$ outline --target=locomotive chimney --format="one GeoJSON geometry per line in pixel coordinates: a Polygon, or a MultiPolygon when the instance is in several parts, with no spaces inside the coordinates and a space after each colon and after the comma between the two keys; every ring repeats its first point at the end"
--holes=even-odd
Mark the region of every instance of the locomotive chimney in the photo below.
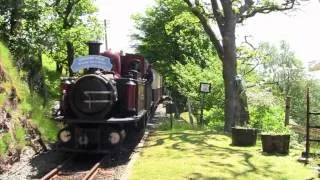
{"type": "Polygon", "coordinates": [[[100,53],[100,46],[102,43],[98,41],[90,41],[86,44],[88,44],[89,50],[89,55],[99,55],[100,53]]]}

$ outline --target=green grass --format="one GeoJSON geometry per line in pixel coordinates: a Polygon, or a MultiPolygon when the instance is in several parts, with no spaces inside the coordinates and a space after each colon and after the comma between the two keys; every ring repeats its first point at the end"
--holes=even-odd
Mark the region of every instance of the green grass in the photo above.
{"type": "Polygon", "coordinates": [[[53,62],[53,60],[48,57],[44,55],[43,56],[43,70],[45,78],[45,83],[48,89],[48,93],[50,98],[54,99],[58,99],[59,95],[60,87],[60,77],[61,75],[55,71],[55,65],[53,62]]]}
{"type": "MultiPolygon", "coordinates": [[[[18,109],[14,111],[18,116],[13,118],[17,121],[15,124],[18,124],[14,132],[17,140],[17,146],[22,146],[26,144],[25,139],[24,141],[25,134],[24,130],[19,126],[18,117],[26,114],[31,113],[32,117],[32,124],[36,127],[38,127],[42,135],[45,140],[54,141],[56,140],[56,135],[58,131],[58,127],[57,123],[50,119],[50,108],[53,102],[49,100],[49,103],[45,106],[43,106],[44,99],[36,94],[30,94],[30,92],[27,83],[22,80],[22,76],[26,75],[25,73],[17,71],[16,67],[13,65],[13,61],[11,56],[7,48],[0,42],[0,62],[2,66],[3,66],[8,77],[8,81],[0,84],[5,88],[8,93],[11,87],[15,87],[18,95],[21,99],[21,103],[18,105],[18,109]]],[[[43,67],[46,78],[46,82],[49,90],[49,98],[57,99],[57,92],[59,81],[59,76],[55,73],[54,68],[54,64],[49,62],[52,61],[44,55],[43,62],[44,67],[43,67]]],[[[5,135],[0,138],[0,152],[4,153],[8,146],[11,141],[6,141],[7,139],[5,135]]],[[[0,101],[1,105],[5,102],[6,98],[6,94],[0,94],[0,101]]]]}
{"type": "MultiPolygon", "coordinates": [[[[180,114],[180,117],[184,120],[189,123],[191,123],[189,117],[189,112],[184,112],[180,114]]],[[[193,124],[196,125],[197,125],[197,119],[192,113],[191,115],[193,120],[193,124]]]]}
{"type": "Polygon", "coordinates": [[[11,141],[11,137],[9,133],[6,133],[1,136],[0,137],[0,155],[5,154],[8,149],[9,145],[11,141]]]}
{"type": "Polygon", "coordinates": [[[132,175],[129,179],[149,179],[151,180],[160,179],[241,179],[305,179],[311,177],[316,177],[316,175],[310,167],[297,162],[298,157],[300,156],[301,150],[290,149],[290,154],[286,156],[262,154],[261,145],[259,141],[255,147],[238,147],[230,145],[231,141],[230,137],[210,131],[188,130],[174,131],[159,131],[152,134],[142,152],[141,157],[137,160],[133,166],[132,175]]]}
{"type": "Polygon", "coordinates": [[[25,134],[25,130],[21,127],[20,127],[16,129],[16,134],[15,132],[16,139],[19,145],[20,144],[22,146],[26,145],[25,134]]]}
{"type": "MultiPolygon", "coordinates": [[[[176,130],[191,129],[197,129],[198,127],[185,122],[184,120],[180,119],[172,118],[172,130],[176,130]]],[[[166,117],[161,119],[162,123],[160,124],[158,128],[161,130],[170,130],[171,128],[171,126],[170,117],[166,117]]]]}

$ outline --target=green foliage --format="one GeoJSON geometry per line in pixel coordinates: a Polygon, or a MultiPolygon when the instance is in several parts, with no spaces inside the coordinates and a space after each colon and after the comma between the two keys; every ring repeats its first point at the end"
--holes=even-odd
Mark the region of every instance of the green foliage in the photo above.
{"type": "Polygon", "coordinates": [[[18,127],[15,131],[15,135],[17,142],[20,146],[24,146],[26,144],[25,135],[25,129],[21,127],[18,127]]]}
{"type": "MultiPolygon", "coordinates": [[[[294,53],[286,42],[282,41],[276,46],[266,43],[262,43],[254,50],[247,47],[241,47],[238,51],[241,58],[239,59],[240,65],[239,64],[240,72],[244,74],[246,78],[248,86],[247,90],[249,104],[256,109],[262,106],[268,109],[272,106],[282,106],[284,111],[285,100],[287,96],[291,96],[291,119],[301,125],[305,123],[305,91],[308,81],[305,76],[305,70],[302,62],[296,58],[294,53]]],[[[314,80],[314,89],[317,89],[317,82],[314,80]]],[[[318,99],[317,94],[314,99],[318,99]]]]}
{"type": "Polygon", "coordinates": [[[102,31],[102,27],[94,13],[95,13],[97,9],[94,5],[91,0],[72,1],[62,0],[52,4],[52,9],[50,9],[52,17],[52,21],[46,25],[46,33],[50,40],[49,47],[51,48],[45,53],[54,60],[61,66],[68,70],[67,54],[67,50],[66,43],[71,42],[75,50],[75,57],[80,56],[87,54],[87,47],[86,43],[91,40],[96,40],[101,39],[102,31]],[[71,7],[71,11],[66,10],[71,7]]]}
{"type": "Polygon", "coordinates": [[[0,38],[7,46],[8,44],[11,52],[12,52],[18,68],[23,69],[27,72],[24,76],[32,76],[25,78],[29,81],[35,73],[41,72],[42,60],[42,54],[50,55],[60,66],[64,66],[67,68],[67,61],[66,42],[68,41],[73,44],[75,51],[75,56],[83,55],[87,52],[85,43],[90,40],[96,40],[100,38],[102,33],[102,28],[97,19],[94,13],[97,9],[91,0],[72,1],[64,0],[44,1],[46,0],[29,0],[19,1],[10,1],[10,3],[0,3],[5,5],[0,8],[0,17],[4,17],[4,21],[0,21],[0,38]]]}
{"type": "Polygon", "coordinates": [[[284,114],[283,107],[279,106],[265,106],[263,105],[259,106],[260,105],[253,107],[250,109],[251,122],[250,120],[250,126],[256,128],[261,129],[262,133],[273,134],[287,134],[290,132],[289,129],[284,126],[284,114]]]}
{"type": "Polygon", "coordinates": [[[4,104],[6,99],[6,95],[3,93],[1,93],[0,96],[0,104],[4,104]]]}
{"type": "MultiPolygon", "coordinates": [[[[189,116],[189,112],[184,112],[180,114],[180,118],[184,120],[189,123],[191,123],[190,120],[189,116]]],[[[196,125],[197,123],[197,117],[195,115],[191,114],[191,116],[193,120],[193,124],[196,125]]]]}
{"type": "Polygon", "coordinates": [[[139,15],[132,16],[136,24],[136,28],[141,31],[133,35],[133,38],[140,41],[137,47],[137,50],[151,61],[161,73],[168,72],[170,73],[171,65],[177,63],[185,64],[192,58],[194,62],[204,68],[207,60],[207,59],[215,53],[211,48],[211,44],[209,40],[205,35],[199,22],[196,17],[191,14],[187,9],[183,1],[179,0],[167,0],[163,1],[158,1],[154,7],[147,10],[145,16],[139,15]]]}
{"type": "Polygon", "coordinates": [[[5,154],[5,151],[6,153],[9,147],[9,145],[12,141],[11,137],[9,133],[5,133],[7,134],[2,134],[4,135],[0,136],[0,154],[5,154]]]}
{"type": "Polygon", "coordinates": [[[49,106],[43,107],[42,108],[41,103],[37,104],[37,103],[33,105],[39,105],[39,108],[33,108],[32,113],[32,119],[35,126],[39,128],[40,132],[42,133],[46,140],[47,140],[51,142],[55,141],[57,137],[56,135],[57,135],[59,128],[59,124],[58,124],[54,121],[51,118],[51,110],[50,108],[52,104],[47,105],[49,106]]]}
{"type": "MultiPolygon", "coordinates": [[[[224,97],[222,76],[221,63],[216,56],[216,52],[212,48],[212,44],[205,34],[199,21],[188,9],[183,0],[166,0],[164,1],[157,1],[156,5],[146,11],[146,15],[139,14],[134,16],[136,27],[140,32],[133,35],[134,40],[139,40],[137,47],[138,52],[145,56],[154,66],[160,73],[165,75],[165,87],[170,90],[171,95],[181,111],[185,111],[185,105],[188,98],[191,103],[193,113],[198,113],[200,106],[200,95],[199,90],[200,82],[206,82],[211,83],[213,87],[211,93],[205,95],[204,109],[218,109],[219,112],[223,106],[223,95],[224,97]]],[[[208,115],[208,120],[221,118],[221,115],[216,116],[208,115]]]]}
{"type": "Polygon", "coordinates": [[[287,42],[281,41],[279,47],[279,51],[278,48],[267,43],[262,43],[258,49],[260,52],[260,56],[263,56],[262,65],[258,72],[263,79],[263,81],[270,83],[274,83],[274,86],[279,93],[285,97],[290,95],[294,85],[298,81],[302,80],[304,73],[304,67],[302,61],[298,60],[295,56],[294,52],[291,51],[289,46],[287,42]]]}
{"type": "MultiPolygon", "coordinates": [[[[223,88],[223,82],[221,76],[221,63],[214,58],[207,60],[207,67],[203,68],[199,67],[191,59],[190,62],[184,65],[180,63],[172,66],[172,71],[178,75],[173,78],[175,79],[170,79],[170,77],[166,77],[166,83],[167,87],[171,87],[175,89],[180,93],[188,97],[194,102],[200,102],[200,82],[204,82],[211,83],[212,87],[211,92],[204,95],[204,102],[205,108],[218,107],[223,107],[223,91],[222,86],[223,88]]],[[[195,106],[199,106],[199,104],[195,106]]]]}
{"type": "Polygon", "coordinates": [[[284,103],[283,99],[276,96],[271,92],[266,90],[259,87],[255,87],[250,89],[248,93],[249,107],[250,118],[249,123],[249,127],[253,127],[258,129],[262,132],[272,134],[276,133],[280,134],[287,133],[291,133],[284,125],[284,120],[285,116],[284,111],[284,103]]]}
{"type": "MultiPolygon", "coordinates": [[[[14,85],[16,88],[18,96],[24,97],[29,93],[27,84],[22,82],[19,76],[19,74],[13,63],[12,58],[10,55],[10,53],[7,48],[6,48],[2,42],[0,42],[0,55],[1,63],[2,65],[5,70],[8,77],[8,81],[4,83],[3,84],[7,91],[8,92],[10,88],[14,85]],[[22,83],[18,83],[16,82],[20,82],[22,83]]],[[[24,99],[22,99],[22,103],[24,103],[24,99]]]]}
{"type": "Polygon", "coordinates": [[[170,118],[168,117],[164,117],[166,118],[161,118],[161,122],[158,128],[160,129],[158,130],[164,131],[173,130],[171,131],[184,130],[188,130],[194,129],[192,130],[201,129],[200,127],[192,125],[183,120],[179,119],[173,119],[173,125],[171,130],[170,118]]]}
{"type": "Polygon", "coordinates": [[[43,73],[45,81],[45,84],[48,91],[49,99],[55,100],[53,99],[56,99],[57,100],[60,95],[60,79],[61,75],[60,73],[56,71],[56,69],[54,61],[47,56],[43,56],[43,73]]]}
{"type": "MultiPolygon", "coordinates": [[[[21,80],[18,72],[14,66],[12,62],[13,62],[9,52],[7,48],[0,42],[0,55],[1,63],[6,71],[10,81],[4,83],[7,93],[12,86],[16,87],[17,93],[21,100],[21,103],[18,105],[20,116],[31,113],[32,117],[32,121],[40,130],[43,136],[47,139],[51,141],[55,140],[58,129],[56,122],[52,121],[50,117],[51,109],[50,109],[52,102],[51,102],[46,106],[44,106],[44,99],[37,94],[31,94],[29,90],[28,86],[25,82],[21,80]]],[[[19,137],[19,143],[24,143],[22,140],[23,133],[18,128],[17,132],[19,137]]],[[[53,86],[49,88],[54,88],[53,86]]]]}
{"type": "Polygon", "coordinates": [[[224,122],[223,119],[224,115],[223,108],[220,108],[216,106],[213,107],[215,108],[208,109],[203,111],[203,116],[205,123],[208,127],[208,128],[213,129],[217,131],[223,131],[224,122]]]}

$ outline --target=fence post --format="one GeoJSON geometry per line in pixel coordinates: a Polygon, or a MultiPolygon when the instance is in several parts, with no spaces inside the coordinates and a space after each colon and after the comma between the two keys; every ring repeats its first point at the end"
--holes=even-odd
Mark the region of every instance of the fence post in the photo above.
{"type": "Polygon", "coordinates": [[[306,131],[306,152],[305,157],[306,159],[305,164],[307,164],[309,159],[309,149],[310,145],[309,138],[310,138],[309,136],[310,120],[310,91],[308,87],[307,90],[307,116],[306,131]]]}
{"type": "Polygon", "coordinates": [[[170,114],[170,127],[171,131],[173,127],[173,117],[171,112],[170,114]]]}
{"type": "Polygon", "coordinates": [[[203,113],[204,99],[204,93],[200,93],[202,94],[201,97],[200,105],[201,109],[200,114],[200,125],[201,127],[204,123],[203,117],[203,113]]]}
{"type": "Polygon", "coordinates": [[[175,113],[175,105],[172,101],[168,103],[166,109],[166,113],[169,114],[170,114],[170,127],[172,130],[173,126],[173,117],[172,113],[175,113]]]}
{"type": "Polygon", "coordinates": [[[192,126],[193,124],[193,119],[192,115],[191,104],[189,98],[187,98],[187,105],[189,116],[189,120],[191,124],[192,126]]]}

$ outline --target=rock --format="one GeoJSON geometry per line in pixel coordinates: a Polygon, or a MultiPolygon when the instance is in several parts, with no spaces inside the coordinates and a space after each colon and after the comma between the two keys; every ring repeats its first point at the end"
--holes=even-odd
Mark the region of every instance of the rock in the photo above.
{"type": "Polygon", "coordinates": [[[5,88],[1,87],[0,88],[0,94],[3,93],[5,93],[5,88]]]}
{"type": "Polygon", "coordinates": [[[2,174],[4,172],[9,170],[9,166],[7,165],[6,160],[2,157],[0,155],[0,174],[2,174]]]}
{"type": "Polygon", "coordinates": [[[7,76],[5,71],[1,64],[0,65],[0,81],[7,81],[7,76]]]}
{"type": "Polygon", "coordinates": [[[17,94],[16,89],[15,87],[11,87],[11,89],[8,95],[8,103],[11,107],[11,108],[15,109],[20,101],[21,101],[17,94]]]}
{"type": "Polygon", "coordinates": [[[8,153],[8,159],[7,163],[10,164],[14,164],[12,163],[16,162],[20,160],[20,152],[21,154],[20,150],[13,147],[9,146],[8,153]]]}
{"type": "Polygon", "coordinates": [[[6,115],[6,119],[11,119],[12,117],[11,113],[7,112],[6,115]]]}
{"type": "Polygon", "coordinates": [[[20,117],[18,117],[19,120],[21,125],[23,128],[27,128],[28,122],[27,118],[24,116],[20,117]]]}
{"type": "Polygon", "coordinates": [[[29,160],[37,154],[32,147],[28,146],[26,146],[22,148],[21,152],[20,161],[27,161],[29,160]]]}

